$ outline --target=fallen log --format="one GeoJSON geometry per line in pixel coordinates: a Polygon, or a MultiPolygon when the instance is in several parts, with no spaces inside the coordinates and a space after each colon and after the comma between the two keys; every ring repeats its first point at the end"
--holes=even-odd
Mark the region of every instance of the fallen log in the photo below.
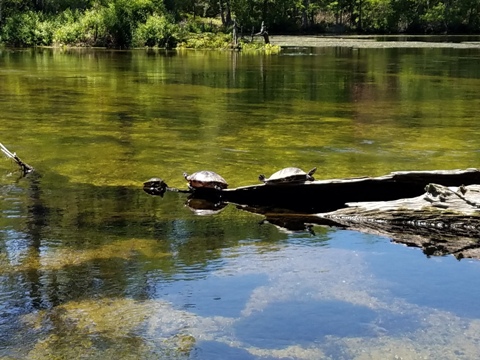
{"type": "Polygon", "coordinates": [[[407,171],[393,172],[383,176],[307,181],[299,183],[271,184],[260,184],[222,190],[218,195],[225,201],[250,206],[286,209],[298,213],[304,213],[308,214],[333,211],[345,207],[347,203],[354,202],[379,201],[388,201],[419,196],[423,193],[426,185],[433,183],[449,186],[480,184],[480,171],[475,168],[461,170],[407,171]]]}
{"type": "Polygon", "coordinates": [[[388,201],[414,197],[422,194],[426,185],[433,183],[449,186],[480,184],[480,171],[475,168],[461,170],[407,171],[393,172],[383,176],[340,179],[318,180],[301,182],[270,184],[259,184],[220,190],[215,190],[203,188],[192,190],[182,190],[171,188],[160,178],[152,178],[144,183],[144,190],[151,195],[159,195],[169,191],[176,191],[192,193],[195,197],[209,199],[215,202],[222,201],[248,206],[287,210],[291,212],[309,214],[332,211],[346,207],[350,202],[388,201]]]}

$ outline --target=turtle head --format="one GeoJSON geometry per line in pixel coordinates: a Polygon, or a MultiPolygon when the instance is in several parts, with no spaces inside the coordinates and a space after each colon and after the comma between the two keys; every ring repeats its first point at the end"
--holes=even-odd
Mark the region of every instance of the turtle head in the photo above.
{"type": "Polygon", "coordinates": [[[184,179],[185,178],[188,182],[189,178],[189,175],[185,172],[183,172],[184,179]]]}
{"type": "Polygon", "coordinates": [[[260,174],[258,178],[260,181],[265,182],[266,178],[264,174],[260,174]]]}

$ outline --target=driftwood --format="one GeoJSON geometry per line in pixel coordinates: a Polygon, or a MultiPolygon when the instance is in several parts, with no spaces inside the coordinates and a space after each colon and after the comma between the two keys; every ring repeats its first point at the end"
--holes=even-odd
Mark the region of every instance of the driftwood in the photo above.
{"type": "Polygon", "coordinates": [[[240,42],[240,38],[244,39],[244,41],[248,41],[253,42],[255,36],[261,36],[264,38],[265,44],[269,44],[270,43],[269,36],[267,29],[264,22],[262,20],[260,31],[256,34],[254,28],[252,28],[251,36],[250,40],[244,38],[242,34],[242,29],[237,23],[236,19],[233,20],[232,32],[232,36],[233,40],[232,44],[232,48],[237,50],[241,48],[240,42]]]}
{"type": "Polygon", "coordinates": [[[11,152],[1,143],[0,144],[0,149],[6,156],[14,161],[20,168],[24,176],[25,175],[34,171],[34,168],[21,160],[16,154],[11,152]]]}
{"type": "Polygon", "coordinates": [[[264,38],[265,44],[269,44],[270,43],[267,28],[264,23],[264,21],[262,21],[260,30],[258,33],[254,33],[254,29],[252,29],[252,41],[253,43],[254,36],[261,36],[264,38]]]}

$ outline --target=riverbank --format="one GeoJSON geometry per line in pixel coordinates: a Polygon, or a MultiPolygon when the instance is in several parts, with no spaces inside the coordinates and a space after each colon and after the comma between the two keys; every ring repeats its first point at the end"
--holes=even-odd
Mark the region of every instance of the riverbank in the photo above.
{"type": "Polygon", "coordinates": [[[307,36],[271,35],[270,40],[271,44],[283,47],[338,47],[361,48],[447,48],[466,49],[475,48],[480,49],[480,36],[478,41],[453,42],[453,41],[440,42],[428,41],[428,37],[410,37],[416,39],[411,41],[405,41],[399,40],[405,37],[395,36],[383,36],[380,42],[377,37],[369,36],[329,36],[321,35],[317,36],[313,35],[307,36]]]}

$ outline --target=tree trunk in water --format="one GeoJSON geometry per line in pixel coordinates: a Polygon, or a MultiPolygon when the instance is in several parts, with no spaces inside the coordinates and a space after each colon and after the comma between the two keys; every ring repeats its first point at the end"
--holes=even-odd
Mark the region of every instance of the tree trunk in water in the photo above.
{"type": "Polygon", "coordinates": [[[269,44],[269,37],[267,29],[264,23],[264,21],[262,21],[261,26],[260,32],[254,34],[254,29],[252,29],[252,42],[254,36],[263,36],[264,38],[265,44],[269,44]]]}

